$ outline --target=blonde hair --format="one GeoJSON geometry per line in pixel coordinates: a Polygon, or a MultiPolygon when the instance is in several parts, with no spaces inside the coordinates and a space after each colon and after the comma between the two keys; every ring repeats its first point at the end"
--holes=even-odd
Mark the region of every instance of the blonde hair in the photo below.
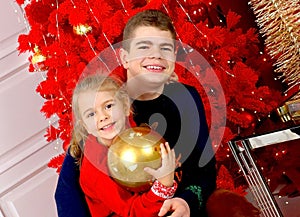
{"type": "Polygon", "coordinates": [[[110,77],[98,74],[93,74],[95,75],[90,75],[85,77],[79,81],[73,92],[72,102],[73,124],[72,138],[70,144],[70,152],[71,156],[75,158],[80,166],[83,155],[83,147],[88,134],[83,124],[81,115],[79,110],[79,106],[78,99],[80,94],[87,91],[112,91],[115,93],[115,97],[122,102],[124,107],[124,111],[129,108],[129,97],[123,86],[122,87],[120,82],[110,77]]]}

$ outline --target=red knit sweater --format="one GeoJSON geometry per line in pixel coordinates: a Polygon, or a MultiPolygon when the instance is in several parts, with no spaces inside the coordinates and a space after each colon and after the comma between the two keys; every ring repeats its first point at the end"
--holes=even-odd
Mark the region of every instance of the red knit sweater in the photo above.
{"type": "Polygon", "coordinates": [[[85,144],[84,155],[80,172],[80,184],[83,191],[85,193],[87,202],[92,216],[95,217],[116,216],[129,217],[148,217],[157,216],[160,209],[165,199],[155,194],[150,190],[142,194],[133,193],[126,190],[121,187],[108,176],[107,155],[108,148],[106,146],[99,144],[94,136],[89,136],[87,139],[85,144]]]}

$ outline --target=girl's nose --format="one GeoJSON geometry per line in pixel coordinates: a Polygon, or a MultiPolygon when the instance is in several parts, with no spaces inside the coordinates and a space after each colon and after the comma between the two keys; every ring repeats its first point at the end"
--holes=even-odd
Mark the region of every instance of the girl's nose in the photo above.
{"type": "Polygon", "coordinates": [[[103,112],[98,112],[97,117],[96,115],[96,120],[95,120],[97,124],[98,125],[102,123],[108,119],[109,119],[109,115],[105,112],[101,111],[103,112]]]}
{"type": "Polygon", "coordinates": [[[103,113],[99,115],[98,121],[101,122],[102,122],[108,119],[109,118],[108,113],[107,115],[104,111],[103,113]]]}
{"type": "Polygon", "coordinates": [[[95,118],[95,124],[97,128],[99,128],[103,127],[104,122],[110,117],[106,114],[98,114],[95,118]]]}

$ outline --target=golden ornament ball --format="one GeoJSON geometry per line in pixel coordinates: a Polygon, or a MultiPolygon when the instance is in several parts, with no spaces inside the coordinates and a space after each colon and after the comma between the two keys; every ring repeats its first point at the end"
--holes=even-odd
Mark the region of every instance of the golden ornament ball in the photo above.
{"type": "Polygon", "coordinates": [[[157,170],[161,165],[161,161],[160,144],[166,142],[161,135],[154,131],[150,127],[142,126],[140,127],[136,127],[130,128],[124,131],[113,140],[113,142],[108,151],[108,166],[110,174],[115,181],[128,190],[135,192],[141,192],[149,190],[153,181],[153,177],[149,174],[144,171],[144,167],[150,167],[157,170]]]}

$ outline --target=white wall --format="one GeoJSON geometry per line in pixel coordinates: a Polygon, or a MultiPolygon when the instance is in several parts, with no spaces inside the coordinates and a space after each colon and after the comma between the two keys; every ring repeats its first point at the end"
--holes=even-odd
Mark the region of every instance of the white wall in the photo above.
{"type": "Polygon", "coordinates": [[[49,123],[39,111],[43,103],[42,97],[35,92],[36,87],[43,77],[40,73],[32,73],[28,72],[28,55],[24,54],[19,55],[17,48],[18,45],[17,40],[19,34],[27,32],[26,24],[22,13],[22,9],[16,4],[14,0],[2,0],[0,3],[0,104],[0,217],[53,217],[57,216],[56,209],[53,196],[58,176],[53,169],[47,167],[47,164],[50,159],[62,152],[61,146],[58,142],[49,143],[44,139],[45,130],[49,123]]]}

